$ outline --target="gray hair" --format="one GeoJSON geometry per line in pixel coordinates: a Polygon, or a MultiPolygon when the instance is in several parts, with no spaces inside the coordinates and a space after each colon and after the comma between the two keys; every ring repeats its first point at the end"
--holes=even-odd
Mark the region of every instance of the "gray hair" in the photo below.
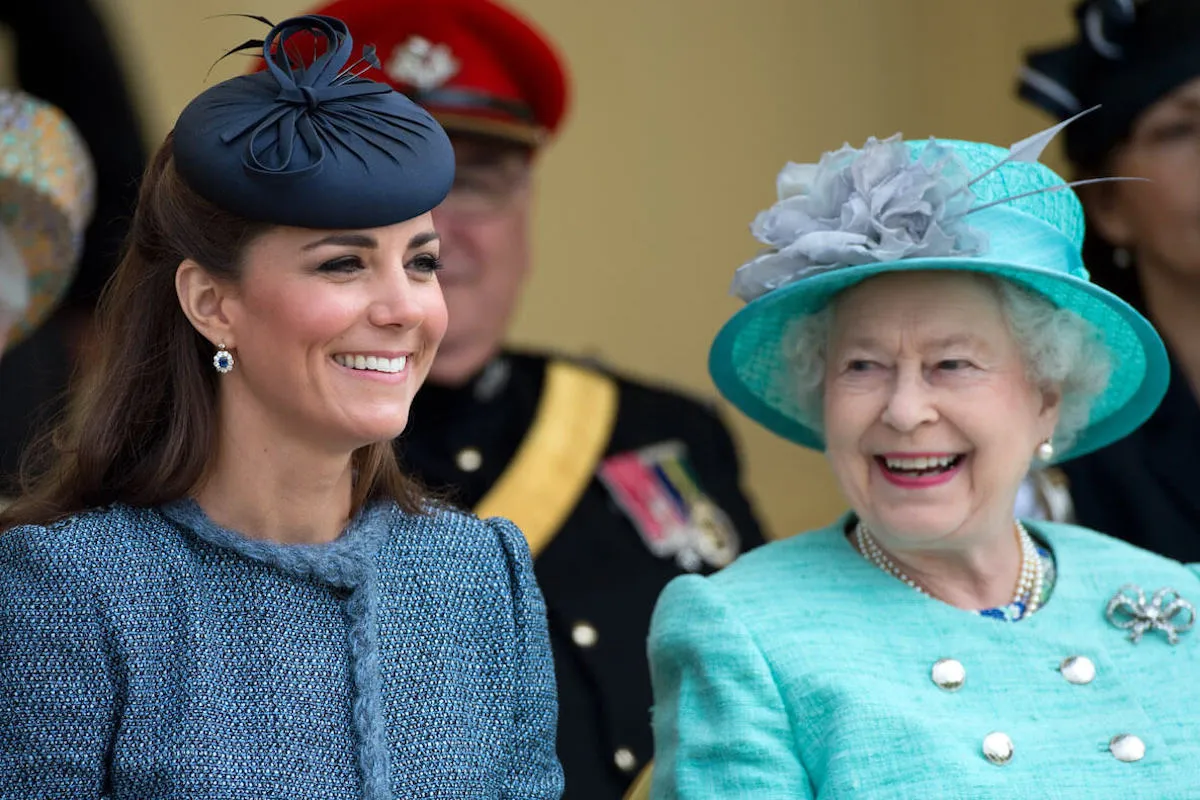
{"type": "MultiPolygon", "coordinates": [[[[1106,388],[1111,370],[1111,355],[1097,329],[1075,312],[1058,308],[1043,296],[1002,278],[980,274],[979,278],[993,288],[997,294],[1009,329],[1022,354],[1027,376],[1033,384],[1043,389],[1061,391],[1061,405],[1053,442],[1059,453],[1068,451],[1087,424],[1094,400],[1106,388]]],[[[818,430],[823,427],[823,394],[828,346],[836,305],[836,299],[819,312],[800,318],[790,325],[784,339],[783,350],[791,369],[798,407],[806,424],[818,430]]]]}

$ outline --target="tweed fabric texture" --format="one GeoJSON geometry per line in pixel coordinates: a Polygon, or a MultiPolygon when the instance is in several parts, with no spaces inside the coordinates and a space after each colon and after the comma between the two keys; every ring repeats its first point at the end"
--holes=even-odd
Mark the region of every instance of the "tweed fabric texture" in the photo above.
{"type": "Polygon", "coordinates": [[[1027,523],[1054,552],[1060,576],[1048,605],[1026,620],[1010,625],[957,609],[920,594],[866,562],[846,541],[842,523],[758,548],[713,577],[684,576],[670,583],[657,606],[649,643],[655,699],[656,760],[652,798],[973,798],[1200,798],[1200,632],[1185,633],[1175,647],[1159,631],[1134,644],[1104,617],[1106,602],[1124,583],[1133,582],[1150,592],[1169,585],[1194,602],[1200,599],[1200,578],[1190,568],[1080,527],[1027,523]],[[943,691],[931,681],[931,667],[942,658],[958,659],[966,669],[966,684],[956,692],[943,691]],[[1135,734],[1146,743],[1146,757],[1130,764],[1116,760],[1107,747],[1117,734],[1135,734]],[[1057,669],[1068,656],[1087,656],[1096,666],[1096,679],[1085,685],[1070,684],[1057,669]],[[983,738],[999,730],[1014,742],[1014,757],[1001,767],[983,756],[983,738]]]}
{"type": "Polygon", "coordinates": [[[0,798],[109,798],[113,800],[308,798],[347,800],[395,798],[558,798],[563,780],[554,750],[556,700],[544,610],[523,536],[511,523],[440,510],[425,516],[407,515],[389,503],[369,506],[328,546],[283,545],[248,539],[213,524],[192,500],[149,510],[116,505],[46,527],[21,527],[0,536],[0,798]]]}

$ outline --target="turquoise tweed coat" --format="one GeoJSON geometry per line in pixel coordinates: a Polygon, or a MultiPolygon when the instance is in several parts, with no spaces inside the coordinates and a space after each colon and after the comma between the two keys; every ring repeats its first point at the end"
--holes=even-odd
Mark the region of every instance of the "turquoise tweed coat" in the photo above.
{"type": "Polygon", "coordinates": [[[1192,602],[1200,602],[1200,579],[1193,569],[1080,527],[1030,522],[1028,526],[1054,550],[1059,576],[1050,601],[1037,615],[1015,624],[978,616],[919,594],[859,557],[844,536],[845,519],[832,527],[763,546],[712,577],[683,576],[670,583],[657,605],[649,643],[655,698],[653,713],[656,754],[653,798],[795,798],[1063,798],[1200,798],[1200,630],[1184,633],[1173,647],[1162,631],[1150,631],[1137,644],[1105,618],[1107,601],[1127,582],[1151,592],[1170,586],[1192,602]],[[958,691],[943,690],[930,679],[933,663],[950,657],[962,663],[967,679],[958,691]],[[1090,658],[1097,674],[1089,684],[1070,683],[1058,667],[1071,655],[1090,658]],[[994,732],[1006,733],[1014,746],[1011,760],[999,766],[984,757],[983,739],[994,732]],[[1119,761],[1109,749],[1112,738],[1131,733],[1146,745],[1143,759],[1119,761]]]}

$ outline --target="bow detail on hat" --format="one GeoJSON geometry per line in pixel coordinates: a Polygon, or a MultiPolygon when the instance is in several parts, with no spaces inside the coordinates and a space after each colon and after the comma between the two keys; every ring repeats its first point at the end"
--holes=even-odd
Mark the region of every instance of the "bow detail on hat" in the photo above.
{"type": "MultiPolygon", "coordinates": [[[[381,67],[373,47],[364,47],[361,58],[348,66],[353,50],[353,40],[346,25],[336,18],[308,15],[289,19],[273,27],[261,44],[267,70],[278,85],[274,102],[262,102],[262,113],[221,132],[221,140],[228,144],[248,135],[243,161],[247,170],[260,174],[298,176],[321,169],[329,146],[336,143],[339,149],[366,163],[359,150],[364,144],[394,159],[395,145],[410,148],[402,135],[421,132],[420,122],[383,112],[377,103],[366,109],[360,106],[367,97],[390,93],[388,85],[361,78],[354,70],[365,63],[365,69],[381,67]],[[313,57],[308,65],[294,58],[302,49],[311,50],[313,57]]],[[[232,52],[260,43],[252,41],[232,52]]]]}

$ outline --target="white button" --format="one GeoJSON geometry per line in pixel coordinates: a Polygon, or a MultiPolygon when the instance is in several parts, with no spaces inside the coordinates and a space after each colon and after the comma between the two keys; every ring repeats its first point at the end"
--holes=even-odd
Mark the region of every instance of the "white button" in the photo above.
{"type": "Polygon", "coordinates": [[[931,673],[932,680],[941,689],[952,692],[958,690],[964,684],[966,675],[964,666],[958,661],[953,659],[942,659],[934,664],[931,673]]]}
{"type": "Polygon", "coordinates": [[[1130,734],[1121,734],[1112,738],[1109,744],[1110,751],[1117,760],[1124,762],[1135,762],[1141,760],[1145,755],[1146,748],[1144,742],[1137,736],[1130,734]]]}
{"type": "Polygon", "coordinates": [[[482,454],[476,448],[468,447],[458,452],[456,458],[456,462],[459,469],[464,472],[475,472],[482,466],[482,454]]]}
{"type": "Polygon", "coordinates": [[[621,771],[627,773],[631,773],[637,769],[637,757],[627,748],[618,748],[614,754],[614,762],[621,771]]]}
{"type": "Polygon", "coordinates": [[[1005,765],[1012,759],[1014,750],[1012,741],[1008,735],[1002,732],[992,732],[985,737],[983,743],[983,751],[986,758],[995,765],[1005,765]]]}
{"type": "Polygon", "coordinates": [[[1086,685],[1094,680],[1096,673],[1095,666],[1091,660],[1083,656],[1073,656],[1064,660],[1060,666],[1060,672],[1069,683],[1077,685],[1086,685]]]}
{"type": "Polygon", "coordinates": [[[582,648],[591,648],[598,642],[598,631],[590,623],[584,622],[579,622],[574,625],[572,629],[572,639],[576,645],[582,648]]]}

